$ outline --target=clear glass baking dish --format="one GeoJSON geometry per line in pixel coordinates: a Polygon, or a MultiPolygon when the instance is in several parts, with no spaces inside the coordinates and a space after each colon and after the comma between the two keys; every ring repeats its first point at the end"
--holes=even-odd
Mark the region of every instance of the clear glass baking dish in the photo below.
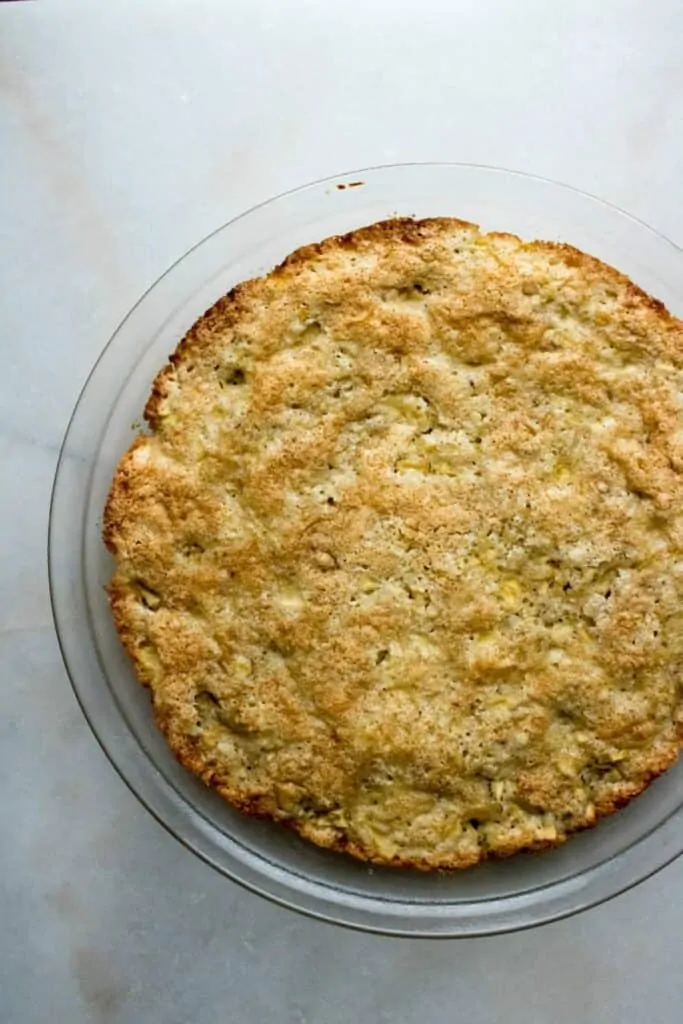
{"type": "Polygon", "coordinates": [[[683,252],[665,238],[619,209],[558,183],[504,170],[470,165],[414,164],[371,168],[316,182],[272,199],[223,226],[180,258],[132,309],[102,353],[82,391],[65,436],[54,483],[49,530],[49,574],[54,617],[65,664],[84,713],[110,761],[143,804],[178,839],[224,875],[277,902],[331,922],[389,934],[454,937],[505,932],[553,920],[607,900],[662,868],[683,850],[683,762],[678,765],[627,808],[554,851],[510,859],[451,874],[425,874],[369,867],[344,856],[314,848],[283,827],[243,817],[177,764],[153,722],[148,694],[136,681],[113,628],[104,588],[113,567],[100,537],[102,507],[118,459],[140,428],[143,407],[154,375],[197,317],[236,282],[267,271],[296,247],[394,215],[453,216],[479,223],[485,228],[572,243],[622,270],[679,315],[683,314],[683,252]]]}

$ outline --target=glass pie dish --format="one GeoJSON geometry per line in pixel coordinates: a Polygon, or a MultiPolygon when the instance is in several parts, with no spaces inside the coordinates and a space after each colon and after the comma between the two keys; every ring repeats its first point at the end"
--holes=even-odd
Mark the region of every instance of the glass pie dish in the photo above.
{"type": "Polygon", "coordinates": [[[242,816],[176,762],[153,719],[148,694],[138,683],[117,638],[104,589],[114,565],[101,540],[101,514],[117,461],[141,427],[142,412],[155,374],[196,319],[235,283],[268,271],[298,246],[393,216],[456,216],[493,230],[570,243],[618,268],[680,316],[683,312],[683,253],[671,242],[627,214],[588,195],[550,181],[500,169],[468,165],[416,164],[371,168],[316,182],[268,201],[218,229],[175,263],[133,308],[102,353],[81,394],[65,435],[54,486],[49,527],[49,572],[54,617],[65,663],[82,710],[109,759],[136,796],[174,836],[224,875],[281,904],[331,922],[394,935],[459,937],[505,932],[557,919],[609,899],[662,868],[683,850],[683,762],[677,765],[622,811],[556,849],[542,854],[524,854],[459,872],[429,874],[370,866],[308,844],[281,826],[242,816]]]}

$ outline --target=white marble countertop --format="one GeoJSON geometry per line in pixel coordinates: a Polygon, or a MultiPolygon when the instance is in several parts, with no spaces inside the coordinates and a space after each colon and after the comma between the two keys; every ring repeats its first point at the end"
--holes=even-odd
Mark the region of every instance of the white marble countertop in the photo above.
{"type": "Polygon", "coordinates": [[[2,237],[0,420],[2,559],[0,594],[0,774],[4,825],[0,837],[0,1019],[3,1023],[212,1024],[217,1021],[345,1024],[349,1021],[599,1024],[675,1024],[683,1013],[683,976],[679,962],[683,859],[609,905],[523,935],[458,942],[392,940],[352,933],[298,917],[241,890],[201,863],[165,833],[130,794],[103,756],[72,696],[53,632],[47,590],[45,544],[50,488],[61,436],[84,378],[115,326],[146,287],[191,244],[249,205],[310,179],[369,164],[407,160],[463,160],[518,168],[569,182],[619,204],[683,244],[683,60],[683,7],[678,0],[518,0],[366,0],[335,4],[323,0],[120,0],[109,2],[0,3],[0,230],[2,237]]]}

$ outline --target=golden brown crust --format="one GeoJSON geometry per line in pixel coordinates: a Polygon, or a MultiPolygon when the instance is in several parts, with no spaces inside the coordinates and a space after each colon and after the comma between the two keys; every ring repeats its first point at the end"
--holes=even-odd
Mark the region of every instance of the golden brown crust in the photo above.
{"type": "Polygon", "coordinates": [[[116,627],[143,683],[150,687],[157,721],[180,761],[242,811],[280,820],[314,842],[372,862],[425,869],[467,867],[489,857],[554,846],[631,800],[676,759],[683,737],[679,664],[683,651],[682,590],[683,324],[615,269],[569,246],[480,232],[474,224],[450,219],[395,219],[297,250],[269,275],[235,287],[193,326],[157,378],[145,410],[153,434],[139,438],[120,461],[105,510],[104,538],[118,565],[108,591],[116,627]]]}

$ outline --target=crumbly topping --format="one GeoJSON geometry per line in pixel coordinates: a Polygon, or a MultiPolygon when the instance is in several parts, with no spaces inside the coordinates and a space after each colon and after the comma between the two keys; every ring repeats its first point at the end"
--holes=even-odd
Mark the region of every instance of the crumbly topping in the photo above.
{"type": "Polygon", "coordinates": [[[179,759],[241,809],[290,823],[309,839],[372,861],[423,867],[464,867],[490,856],[552,845],[625,803],[674,761],[681,743],[683,376],[683,325],[616,271],[569,247],[480,232],[473,224],[441,219],[385,222],[299,251],[266,277],[246,283],[221,300],[193,327],[156,381],[146,412],[152,433],[137,440],[118,466],[105,515],[105,538],[118,563],[109,590],[117,627],[143,682],[150,687],[159,723],[179,759]]]}

